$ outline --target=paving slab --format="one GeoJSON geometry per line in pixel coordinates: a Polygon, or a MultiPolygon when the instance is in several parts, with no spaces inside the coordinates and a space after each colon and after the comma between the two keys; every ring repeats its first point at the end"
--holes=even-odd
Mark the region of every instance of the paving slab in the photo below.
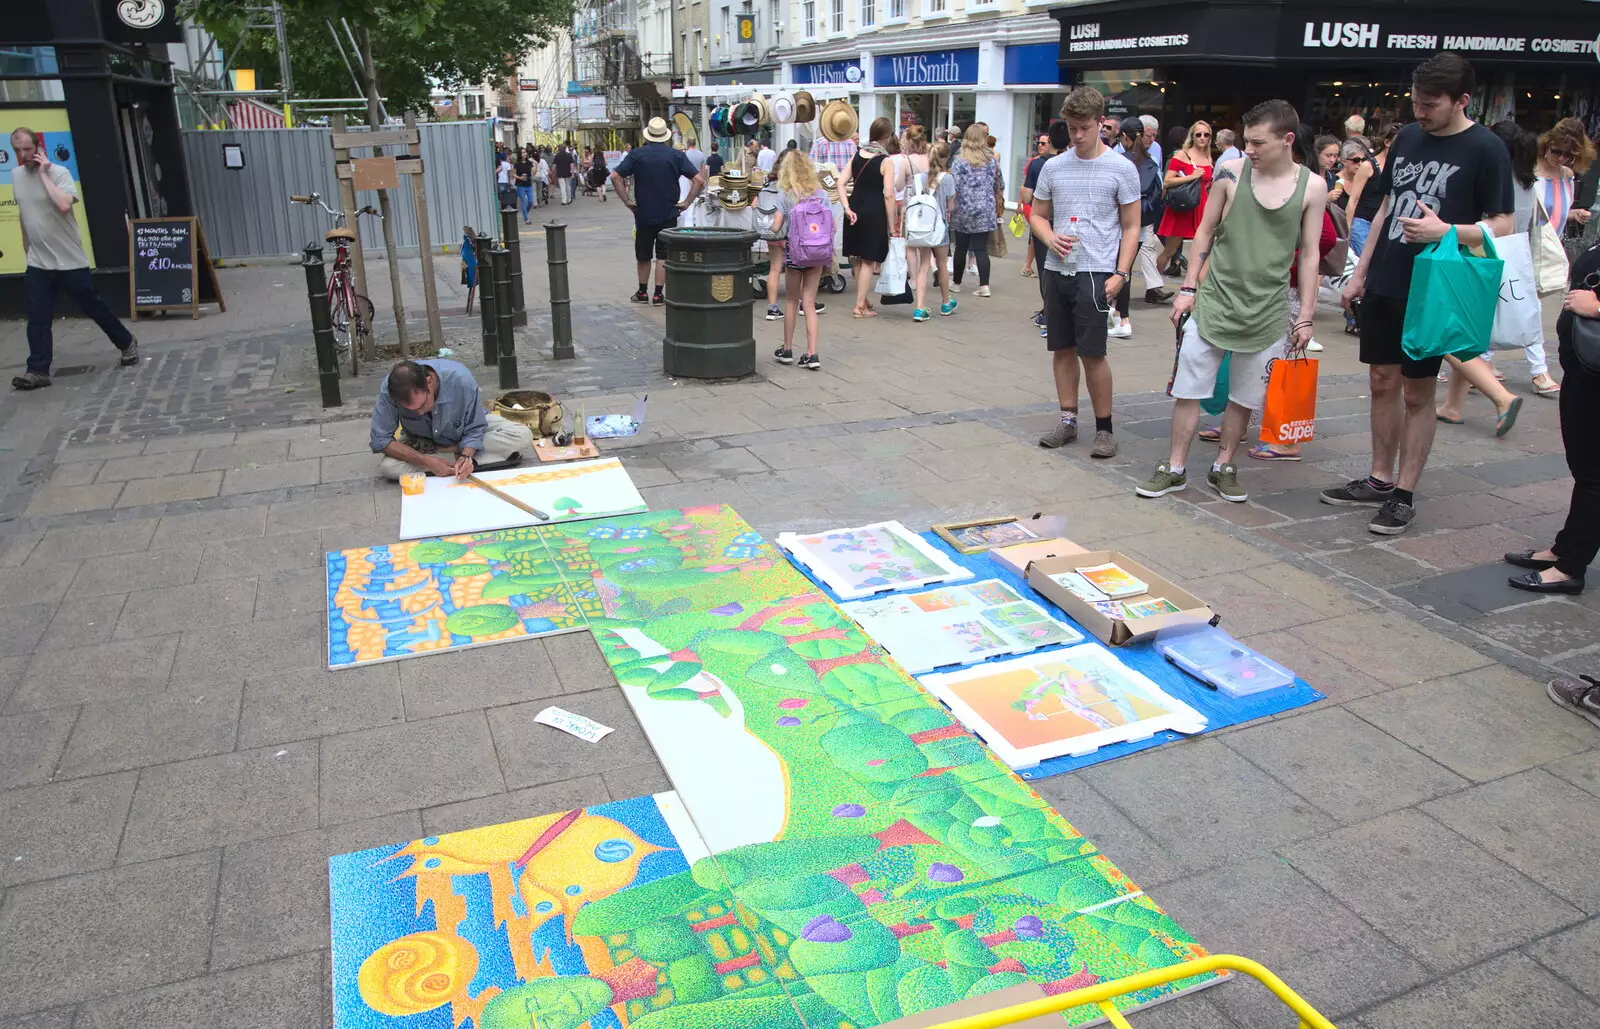
{"type": "Polygon", "coordinates": [[[1030,785],[1084,836],[1090,840],[1140,886],[1147,889],[1164,884],[1185,874],[1182,863],[1141,829],[1127,816],[1075,774],[1064,774],[1033,781],[1030,785]]]}
{"type": "Polygon", "coordinates": [[[119,853],[119,863],[128,864],[316,827],[317,823],[317,750],[314,744],[302,743],[227,753],[142,770],[119,853]]]}
{"type": "Polygon", "coordinates": [[[215,901],[219,854],[206,852],[21,886],[8,891],[5,908],[0,913],[0,967],[6,968],[11,987],[0,993],[0,1016],[9,1017],[114,995],[199,974],[204,970],[208,947],[208,924],[215,901]]]}
{"type": "Polygon", "coordinates": [[[245,683],[239,725],[239,746],[257,747],[311,739],[395,723],[403,720],[399,664],[389,663],[366,667],[336,671],[313,669],[249,678],[245,683]]]}
{"type": "Polygon", "coordinates": [[[63,602],[55,610],[38,645],[48,648],[107,642],[112,637],[127,595],[108,595],[63,602]]]}
{"type": "Polygon", "coordinates": [[[137,776],[125,774],[41,785],[0,793],[0,886],[9,886],[110,867],[114,859],[137,776]]]}
{"type": "Polygon", "coordinates": [[[16,606],[0,608],[0,655],[11,656],[26,655],[32,652],[44,635],[54,616],[54,609],[50,603],[26,606],[16,606]]]}
{"type": "Polygon", "coordinates": [[[125,508],[207,498],[217,496],[221,485],[223,472],[211,471],[133,480],[125,484],[115,506],[125,508]]]}
{"type": "Polygon", "coordinates": [[[123,482],[128,480],[157,478],[188,473],[195,469],[196,450],[166,452],[159,454],[127,457],[108,460],[103,463],[97,476],[98,482],[123,482]]]}
{"type": "Polygon", "coordinates": [[[194,471],[228,470],[241,469],[257,465],[277,463],[289,460],[289,443],[285,441],[268,441],[248,444],[236,444],[201,450],[194,464],[194,471]]]}
{"type": "MultiPolygon", "coordinates": [[[[1600,796],[1600,749],[1592,749],[1563,759],[1550,762],[1544,766],[1546,770],[1556,775],[1596,796],[1600,796]]],[[[1594,741],[1600,744],[1600,736],[1594,741]]]]}
{"type": "Polygon", "coordinates": [[[35,491],[24,512],[27,517],[45,517],[108,509],[114,506],[123,489],[123,483],[99,483],[90,485],[62,486],[51,485],[42,487],[35,491]]]}
{"type": "Polygon", "coordinates": [[[416,812],[407,812],[229,845],[223,854],[216,912],[209,938],[210,968],[216,970],[247,966],[329,946],[328,859],[336,855],[417,839],[424,833],[416,812]]]}
{"type": "Polygon", "coordinates": [[[462,653],[421,656],[398,663],[406,718],[413,721],[465,711],[557,696],[565,691],[544,647],[536,640],[525,640],[470,650],[462,653]]]}
{"type": "Polygon", "coordinates": [[[495,759],[495,745],[483,712],[475,712],[352,732],[321,739],[321,820],[325,826],[398,811],[435,806],[502,792],[507,788],[495,759]]]}
{"type": "Polygon", "coordinates": [[[38,709],[161,692],[167,686],[179,638],[175,635],[59,649],[37,654],[7,705],[9,712],[38,709]]]}
{"type": "Polygon", "coordinates": [[[1563,1029],[1600,1022],[1600,1008],[1522,954],[1509,954],[1484,962],[1363,1013],[1361,1023],[1371,1029],[1409,1029],[1423,1025],[1450,1026],[1454,1029],[1501,1029],[1510,1025],[1522,1029],[1563,1029]]]}
{"type": "Polygon", "coordinates": [[[67,598],[74,599],[151,590],[194,582],[200,556],[192,550],[174,548],[117,555],[84,562],[80,567],[67,593],[67,598]]]}
{"type": "Polygon", "coordinates": [[[140,768],[230,751],[234,748],[240,706],[241,684],[218,684],[201,689],[180,690],[129,700],[84,704],[57,768],[57,777],[73,777],[140,768]]]}
{"type": "Polygon", "coordinates": [[[215,473],[222,476],[220,491],[223,495],[258,492],[318,484],[322,470],[318,459],[308,459],[230,469],[225,472],[215,473]]]}
{"type": "Polygon", "coordinates": [[[1506,609],[1465,623],[1468,628],[1530,655],[1549,657],[1600,646],[1600,611],[1590,610],[1560,599],[1546,599],[1506,609]]]}
{"type": "Polygon", "coordinates": [[[34,566],[70,561],[85,560],[144,550],[151,546],[158,524],[158,519],[132,519],[82,527],[49,529],[28,557],[27,565],[34,566]]]}
{"type": "Polygon", "coordinates": [[[532,720],[549,702],[542,700],[490,709],[488,718],[507,789],[517,789],[603,773],[606,769],[649,761],[655,755],[618,686],[607,689],[562,696],[556,704],[564,709],[595,720],[615,730],[600,741],[592,744],[532,720]]]}
{"type": "Polygon", "coordinates": [[[261,574],[257,579],[254,615],[255,619],[271,619],[323,613],[327,608],[326,574],[322,567],[311,567],[287,571],[261,574]]]}
{"type": "Polygon", "coordinates": [[[30,564],[20,567],[0,569],[0,607],[57,603],[65,597],[82,564],[77,559],[30,564]]]}
{"type": "Polygon", "coordinates": [[[173,631],[219,627],[250,621],[256,604],[256,581],[250,578],[226,579],[128,593],[115,625],[115,637],[123,639],[159,635],[173,631]]]}
{"type": "Polygon", "coordinates": [[[66,707],[0,717],[0,791],[41,784],[50,778],[77,717],[76,708],[66,707]]]}
{"type": "Polygon", "coordinates": [[[320,530],[311,529],[214,541],[205,543],[196,575],[198,579],[227,579],[302,568],[321,567],[325,559],[320,530]]]}
{"type": "Polygon", "coordinates": [[[424,833],[431,836],[579,809],[613,800],[601,776],[592,775],[425,809],[421,814],[424,833]]]}
{"type": "Polygon", "coordinates": [[[162,517],[149,544],[156,548],[176,546],[195,547],[217,540],[261,536],[265,530],[268,509],[263,506],[231,508],[162,517]]]}
{"type": "Polygon", "coordinates": [[[268,675],[295,670],[326,668],[327,656],[324,635],[325,615],[321,614],[259,620],[241,625],[186,630],[173,667],[173,685],[201,684],[219,681],[239,681],[253,675],[268,675]]]}
{"type": "Polygon", "coordinates": [[[205,975],[166,986],[89,1003],[80,1018],[92,1019],[90,1025],[115,1026],[124,1029],[164,1029],[172,1025],[173,1012],[184,1012],[183,1017],[211,1029],[251,1029],[258,1026],[312,1026],[322,1021],[327,975],[324,953],[312,952],[247,968],[205,975]]]}
{"type": "Polygon", "coordinates": [[[1600,1001],[1600,981],[1592,974],[1600,959],[1600,918],[1590,918],[1585,922],[1549,936],[1525,948],[1526,953],[1568,984],[1587,995],[1592,1001],[1600,1001]]]}
{"type": "Polygon", "coordinates": [[[1511,588],[1507,581],[1516,570],[1498,561],[1425,577],[1412,584],[1392,590],[1395,596],[1460,623],[1477,622],[1483,615],[1530,603],[1533,595],[1511,588]]]}
{"type": "Polygon", "coordinates": [[[1437,973],[1459,969],[1504,950],[1520,946],[1581,920],[1581,912],[1438,822],[1412,809],[1396,812],[1284,848],[1282,854],[1292,866],[1437,973]]]}
{"type": "Polygon", "coordinates": [[[659,763],[653,757],[647,761],[618,768],[610,768],[601,773],[601,777],[612,800],[620,800],[665,792],[674,789],[670,779],[659,763]]]}
{"type": "Polygon", "coordinates": [[[353,525],[373,525],[376,515],[372,493],[358,493],[343,496],[272,503],[268,511],[267,534],[322,528],[341,528],[353,525]]]}
{"type": "Polygon", "coordinates": [[[1395,685],[1415,683],[1473,669],[1491,663],[1491,659],[1467,647],[1432,632],[1401,614],[1385,611],[1364,611],[1294,628],[1292,634],[1331,656],[1351,662],[1380,680],[1395,685]]]}

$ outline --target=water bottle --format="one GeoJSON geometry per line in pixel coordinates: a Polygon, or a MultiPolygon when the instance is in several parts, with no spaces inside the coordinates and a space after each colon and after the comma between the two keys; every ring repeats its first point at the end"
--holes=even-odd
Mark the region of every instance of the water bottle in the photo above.
{"type": "Polygon", "coordinates": [[[1071,216],[1069,221],[1065,236],[1073,246],[1064,260],[1066,275],[1071,276],[1076,275],[1078,271],[1078,245],[1080,240],[1078,226],[1078,220],[1077,216],[1071,216]]]}

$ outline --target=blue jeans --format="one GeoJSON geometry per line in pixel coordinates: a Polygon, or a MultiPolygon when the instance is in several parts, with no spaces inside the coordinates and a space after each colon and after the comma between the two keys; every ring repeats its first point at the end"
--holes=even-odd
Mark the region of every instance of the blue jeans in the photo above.
{"type": "Polygon", "coordinates": [[[28,310],[28,328],[29,355],[26,366],[27,371],[48,376],[53,359],[53,341],[52,324],[57,290],[64,290],[70,295],[83,315],[93,320],[119,350],[126,350],[133,340],[133,336],[94,289],[89,268],[50,270],[30,266],[26,267],[24,281],[28,310]]]}
{"type": "Polygon", "coordinates": [[[1371,227],[1371,223],[1368,219],[1356,218],[1351,221],[1349,228],[1349,250],[1358,257],[1363,253],[1365,243],[1371,227]]]}
{"type": "Polygon", "coordinates": [[[517,186],[516,190],[521,216],[526,222],[530,210],[535,206],[533,186],[517,186]]]}

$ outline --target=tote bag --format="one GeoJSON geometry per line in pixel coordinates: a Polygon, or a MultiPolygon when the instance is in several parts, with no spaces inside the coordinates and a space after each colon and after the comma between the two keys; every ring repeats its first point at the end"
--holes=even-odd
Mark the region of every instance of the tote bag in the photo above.
{"type": "Polygon", "coordinates": [[[1535,196],[1536,216],[1531,231],[1533,238],[1533,262],[1538,294],[1543,296],[1566,291],[1568,284],[1569,267],[1567,254],[1555,226],[1551,225],[1541,198],[1535,196]]]}
{"type": "Polygon", "coordinates": [[[1488,351],[1504,264],[1498,257],[1494,239],[1484,238],[1485,257],[1472,256],[1460,243],[1453,225],[1439,241],[1416,255],[1403,328],[1402,349],[1412,361],[1452,355],[1462,359],[1488,351]]]}
{"type": "MultiPolygon", "coordinates": [[[[1535,283],[1530,232],[1495,238],[1496,251],[1504,264],[1489,342],[1493,350],[1519,350],[1543,340],[1542,311],[1535,283]]],[[[1486,224],[1479,223],[1487,238],[1491,234],[1486,224]]]]}

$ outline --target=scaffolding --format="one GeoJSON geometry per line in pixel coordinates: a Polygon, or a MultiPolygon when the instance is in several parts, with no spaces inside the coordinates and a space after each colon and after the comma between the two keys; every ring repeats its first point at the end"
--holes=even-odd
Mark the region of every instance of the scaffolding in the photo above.
{"type": "Polygon", "coordinates": [[[635,0],[579,0],[573,19],[574,84],[579,95],[603,95],[607,104],[603,121],[607,127],[623,129],[639,127],[651,117],[666,116],[668,100],[657,84],[672,75],[671,54],[641,54],[638,48],[638,6],[635,0]]]}

